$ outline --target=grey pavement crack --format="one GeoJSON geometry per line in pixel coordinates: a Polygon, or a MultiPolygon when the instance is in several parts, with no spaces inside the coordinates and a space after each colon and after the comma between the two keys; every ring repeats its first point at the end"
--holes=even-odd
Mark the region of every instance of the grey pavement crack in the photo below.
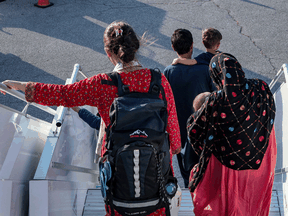
{"type": "Polygon", "coordinates": [[[275,71],[277,71],[277,68],[273,66],[272,61],[271,63],[271,58],[266,55],[263,51],[261,47],[257,45],[255,41],[253,40],[251,36],[247,35],[242,32],[243,28],[237,20],[238,19],[234,18],[231,14],[231,11],[227,9],[221,8],[221,6],[217,4],[216,3],[215,1],[211,0],[211,1],[214,5],[220,9],[225,10],[226,10],[228,15],[230,16],[232,20],[236,22],[237,26],[239,26],[240,30],[239,33],[244,36],[247,37],[260,52],[263,57],[264,55],[264,58],[266,58],[273,69],[275,71]]]}

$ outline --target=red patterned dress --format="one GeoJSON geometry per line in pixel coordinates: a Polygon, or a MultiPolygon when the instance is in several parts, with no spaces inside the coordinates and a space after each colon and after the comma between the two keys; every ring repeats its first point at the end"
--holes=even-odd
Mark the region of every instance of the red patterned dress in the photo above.
{"type": "MultiPolygon", "coordinates": [[[[103,73],[102,74],[98,74],[90,78],[85,79],[73,84],[65,85],[47,84],[30,82],[26,85],[25,96],[27,101],[49,106],[61,106],[70,107],[87,105],[96,106],[101,117],[107,126],[110,124],[109,111],[111,105],[115,97],[117,97],[117,87],[105,84],[101,84],[101,80],[111,80],[107,74],[103,73]]],[[[180,152],[181,144],[179,126],[173,94],[169,83],[164,75],[162,75],[161,83],[164,89],[167,102],[168,119],[167,130],[169,134],[171,162],[172,160],[172,154],[180,152]]],[[[124,85],[129,85],[129,90],[132,92],[148,92],[151,79],[151,73],[149,69],[141,69],[131,72],[119,72],[122,81],[124,85]]],[[[150,215],[165,215],[165,207],[150,215]]],[[[116,211],[114,215],[119,215],[116,211]]],[[[102,153],[105,151],[103,148],[102,153]]],[[[111,215],[108,212],[107,215],[111,215]]]]}

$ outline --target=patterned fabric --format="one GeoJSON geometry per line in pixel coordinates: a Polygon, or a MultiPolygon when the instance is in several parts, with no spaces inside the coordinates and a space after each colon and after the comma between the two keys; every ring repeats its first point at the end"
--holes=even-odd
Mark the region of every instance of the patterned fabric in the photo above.
{"type": "Polygon", "coordinates": [[[187,125],[188,135],[191,143],[196,152],[200,157],[199,163],[195,165],[191,173],[191,180],[189,183],[189,189],[193,192],[203,176],[208,164],[210,158],[212,153],[224,166],[236,170],[259,169],[269,141],[269,136],[272,129],[275,113],[275,105],[272,94],[268,86],[264,81],[257,79],[246,79],[241,66],[233,55],[221,53],[213,57],[209,65],[211,76],[218,90],[212,93],[199,110],[192,115],[188,120],[187,125]]]}
{"type": "MultiPolygon", "coordinates": [[[[90,78],[85,79],[73,84],[66,85],[62,85],[38,83],[29,82],[26,87],[25,94],[26,100],[29,102],[33,102],[48,106],[61,106],[70,107],[87,105],[96,106],[101,117],[106,125],[110,125],[109,113],[110,107],[115,97],[117,97],[117,87],[104,84],[101,84],[101,80],[112,80],[104,73],[102,74],[98,74],[90,78]]],[[[179,127],[173,94],[169,83],[164,75],[162,75],[162,85],[164,89],[167,102],[168,118],[167,132],[169,133],[170,148],[173,154],[179,151],[181,146],[179,127]]],[[[130,72],[119,72],[124,85],[129,85],[129,90],[132,92],[148,92],[151,79],[151,74],[149,69],[143,69],[130,72]]],[[[162,98],[161,94],[159,98],[162,98]]]]}

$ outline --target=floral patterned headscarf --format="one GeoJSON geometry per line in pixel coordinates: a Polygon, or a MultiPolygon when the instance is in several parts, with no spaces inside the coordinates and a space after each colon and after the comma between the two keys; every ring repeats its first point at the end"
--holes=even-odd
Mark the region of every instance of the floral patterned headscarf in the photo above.
{"type": "Polygon", "coordinates": [[[212,153],[224,166],[236,170],[258,169],[260,166],[269,142],[269,138],[275,116],[275,105],[273,96],[268,86],[264,81],[257,79],[246,79],[241,66],[235,57],[226,53],[221,53],[216,55],[212,58],[209,66],[212,79],[218,90],[211,94],[198,111],[191,115],[187,122],[187,126],[189,141],[196,152],[200,156],[199,163],[194,166],[190,176],[189,189],[193,192],[203,176],[208,164],[210,158],[212,153]]]}

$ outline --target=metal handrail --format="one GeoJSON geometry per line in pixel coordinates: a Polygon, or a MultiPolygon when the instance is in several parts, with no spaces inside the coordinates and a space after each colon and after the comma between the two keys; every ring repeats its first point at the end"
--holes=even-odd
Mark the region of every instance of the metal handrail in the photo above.
{"type": "Polygon", "coordinates": [[[285,79],[287,83],[288,79],[288,66],[287,64],[283,64],[279,71],[277,73],[274,79],[270,82],[269,87],[271,89],[272,89],[279,79],[284,72],[285,79]]]}
{"type": "Polygon", "coordinates": [[[28,114],[26,114],[24,113],[9,107],[2,104],[0,104],[0,108],[1,107],[14,113],[17,114],[27,117],[36,121],[37,121],[46,122],[42,120],[28,114]]]}
{"type": "MultiPolygon", "coordinates": [[[[0,84],[0,90],[5,92],[21,100],[26,102],[27,104],[24,110],[23,111],[24,114],[27,114],[24,112],[26,112],[29,105],[32,105],[50,114],[55,116],[57,112],[57,111],[47,106],[39,105],[41,104],[27,102],[24,94],[20,92],[13,89],[9,89],[5,84],[1,83],[0,84]]],[[[81,68],[79,64],[75,64],[74,67],[74,69],[70,78],[67,79],[65,84],[70,84],[75,83],[78,72],[79,72],[86,78],[87,78],[81,70],[81,68]]],[[[67,109],[67,108],[64,107],[62,105],[60,108],[59,115],[56,121],[56,125],[57,127],[61,127],[63,120],[64,115],[67,109]]]]}
{"type": "Polygon", "coordinates": [[[5,84],[1,83],[0,84],[0,90],[5,92],[21,100],[26,102],[27,104],[32,105],[52,115],[55,115],[56,113],[57,112],[53,109],[49,107],[40,105],[41,104],[31,103],[27,102],[25,98],[25,95],[22,93],[13,89],[9,89],[5,84]]]}
{"type": "MultiPolygon", "coordinates": [[[[52,127],[50,131],[51,136],[48,136],[39,162],[34,176],[34,179],[45,179],[47,175],[50,165],[50,163],[52,168],[63,169],[80,172],[95,174],[95,172],[87,168],[72,166],[74,165],[62,164],[58,162],[53,162],[52,159],[57,143],[61,130],[61,128],[66,112],[68,108],[67,107],[59,106],[56,111],[56,115],[55,115],[52,123],[52,127]]],[[[80,71],[81,69],[79,64],[75,64],[74,67],[71,77],[67,79],[65,84],[71,84],[75,82],[79,70],[81,74],[85,77],[81,71],[80,71]]]]}
{"type": "Polygon", "coordinates": [[[62,163],[56,162],[52,162],[52,168],[53,168],[69,171],[79,172],[83,173],[87,173],[97,175],[99,174],[99,171],[95,169],[91,169],[83,167],[76,166],[62,163]]]}
{"type": "MultiPolygon", "coordinates": [[[[74,83],[76,80],[77,75],[79,70],[80,70],[80,66],[79,64],[75,64],[74,67],[74,69],[72,73],[71,78],[68,78],[66,81],[65,85],[74,83]]],[[[60,113],[57,119],[56,120],[56,125],[57,127],[61,127],[62,123],[63,123],[63,119],[68,108],[66,107],[60,106],[59,109],[60,109],[59,113],[60,113]]]]}
{"type": "Polygon", "coordinates": [[[283,167],[285,168],[275,169],[275,175],[283,174],[284,173],[288,173],[288,167],[283,167]]]}

